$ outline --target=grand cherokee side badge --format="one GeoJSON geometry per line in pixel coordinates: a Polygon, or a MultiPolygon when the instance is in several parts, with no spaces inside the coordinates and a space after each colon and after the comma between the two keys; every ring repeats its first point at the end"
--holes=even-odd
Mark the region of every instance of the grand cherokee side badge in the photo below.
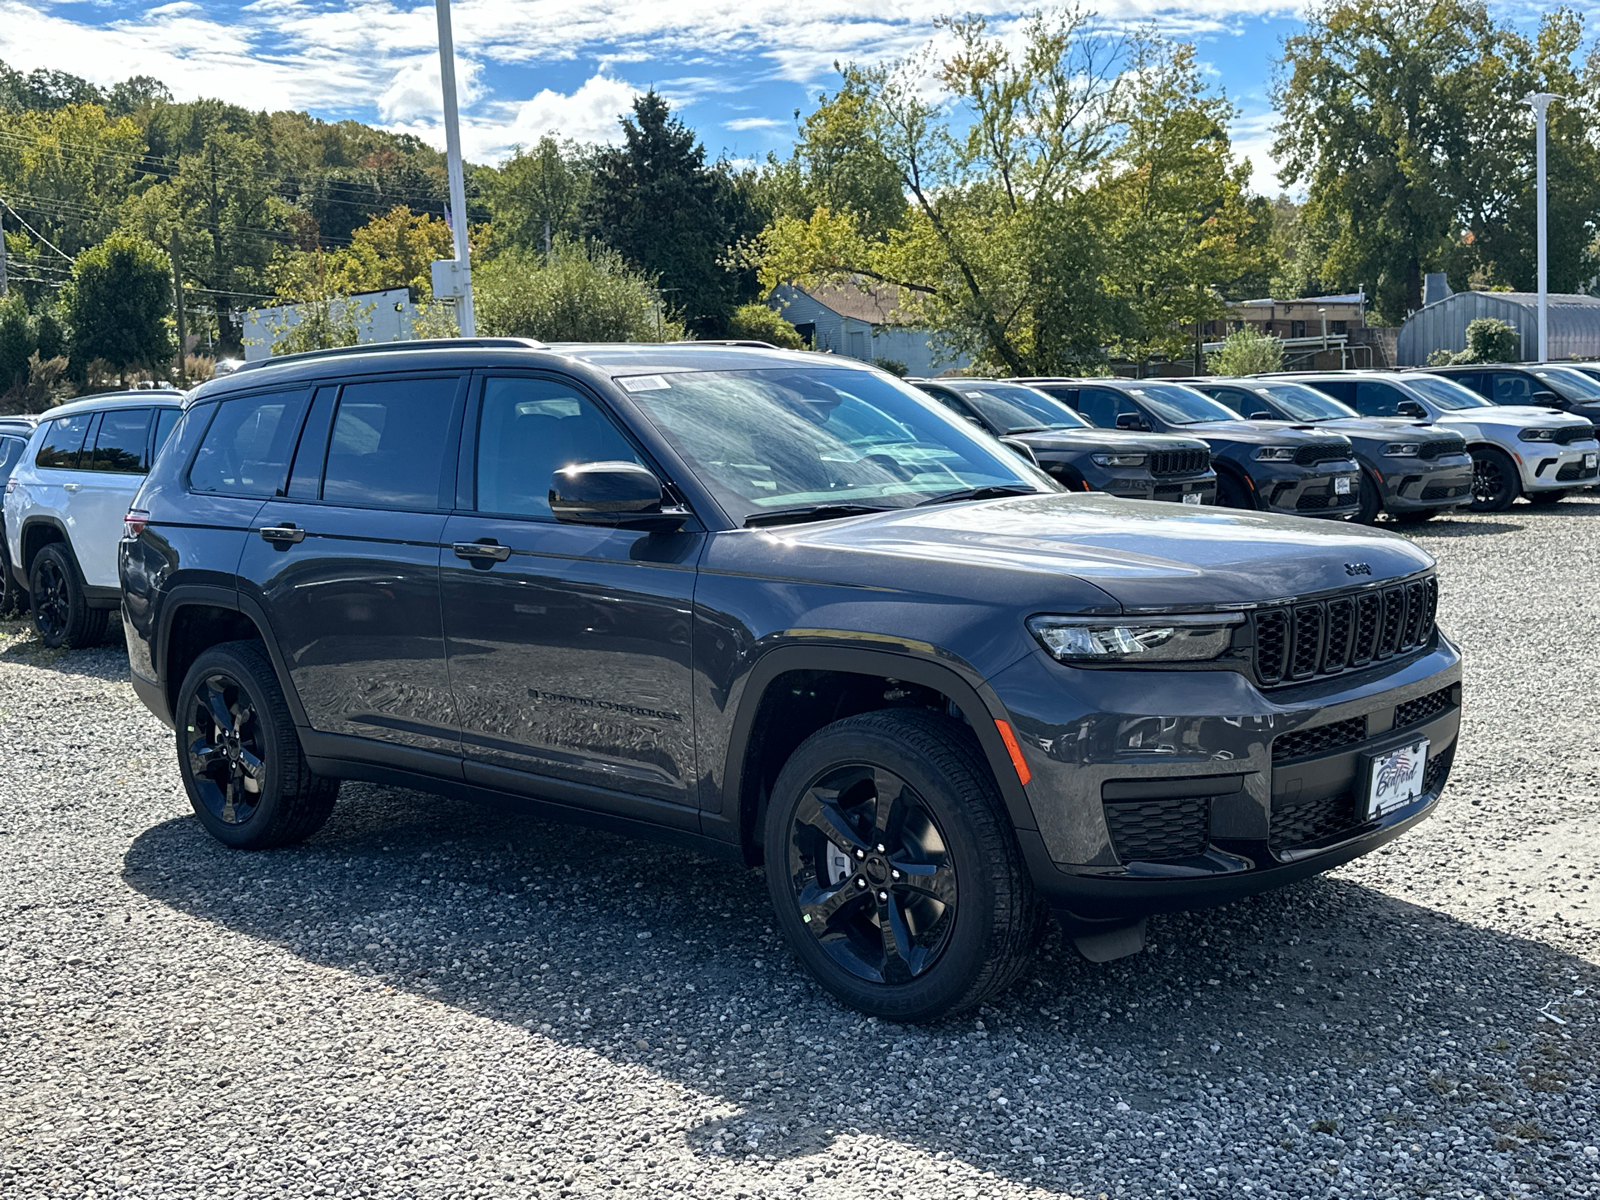
{"type": "Polygon", "coordinates": [[[1348,563],[1344,565],[1348,576],[1366,575],[1371,576],[1371,568],[1369,564],[1363,563],[1348,563]]]}

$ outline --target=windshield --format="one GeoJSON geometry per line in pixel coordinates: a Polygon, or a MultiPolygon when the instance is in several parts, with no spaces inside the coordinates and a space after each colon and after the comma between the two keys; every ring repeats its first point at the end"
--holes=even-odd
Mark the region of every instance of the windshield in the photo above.
{"type": "Polygon", "coordinates": [[[1477,408],[1494,407],[1491,402],[1464,386],[1444,377],[1431,375],[1407,378],[1404,382],[1407,387],[1448,411],[1477,408]]]}
{"type": "Polygon", "coordinates": [[[1591,400],[1600,399],[1600,383],[1574,368],[1559,367],[1534,369],[1533,373],[1551,389],[1567,400],[1591,400]]]}
{"type": "Polygon", "coordinates": [[[731,518],[741,523],[770,510],[844,505],[878,509],[903,508],[954,492],[993,487],[1042,492],[1051,487],[1011,452],[909,387],[868,371],[826,368],[781,368],[623,377],[618,382],[675,447],[731,518]]]}
{"type": "Polygon", "coordinates": [[[1238,420],[1239,416],[1220,403],[1194,389],[1174,384],[1150,383],[1126,389],[1129,394],[1141,402],[1160,419],[1168,423],[1181,425],[1207,421],[1238,420]]]}
{"type": "Polygon", "coordinates": [[[1356,417],[1361,415],[1353,409],[1325,394],[1305,385],[1297,384],[1275,384],[1260,389],[1260,393],[1268,398],[1292,420],[1308,422],[1356,417]]]}
{"type": "Polygon", "coordinates": [[[955,389],[995,429],[1004,434],[1038,430],[1091,428],[1090,424],[1062,403],[1030,388],[1013,384],[984,382],[980,385],[955,384],[955,389]]]}

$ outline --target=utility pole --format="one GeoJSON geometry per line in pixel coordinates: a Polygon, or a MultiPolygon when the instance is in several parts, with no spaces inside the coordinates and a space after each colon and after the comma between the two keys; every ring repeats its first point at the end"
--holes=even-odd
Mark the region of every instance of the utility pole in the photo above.
{"type": "Polygon", "coordinates": [[[1541,362],[1548,361],[1547,197],[1546,142],[1547,110],[1550,101],[1563,98],[1553,93],[1530,93],[1524,100],[1534,108],[1536,123],[1536,169],[1538,334],[1537,359],[1541,362]]]}
{"type": "Polygon", "coordinates": [[[186,350],[186,319],[184,290],[181,278],[178,230],[174,228],[170,240],[170,256],[174,278],[176,327],[178,340],[176,373],[179,388],[186,386],[185,362],[186,350]]]}
{"type": "Polygon", "coordinates": [[[0,221],[0,299],[4,299],[8,294],[7,257],[6,251],[3,221],[0,221]]]}
{"type": "Polygon", "coordinates": [[[472,337],[475,332],[470,270],[470,254],[467,236],[467,210],[459,129],[455,67],[449,0],[436,0],[443,105],[447,150],[448,184],[453,219],[451,223],[456,257],[452,268],[457,322],[461,336],[472,337]]]}

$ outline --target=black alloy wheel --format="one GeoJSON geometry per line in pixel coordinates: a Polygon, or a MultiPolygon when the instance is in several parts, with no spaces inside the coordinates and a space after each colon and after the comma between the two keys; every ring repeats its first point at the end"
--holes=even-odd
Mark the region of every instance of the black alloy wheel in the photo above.
{"type": "Polygon", "coordinates": [[[922,1021],[976,1005],[1010,985],[1029,962],[1045,917],[991,768],[971,729],[933,710],[887,709],[842,719],[812,734],[789,756],[772,787],[762,829],[767,885],[779,925],[792,950],[819,984],[842,1002],[867,1014],[894,1021],[922,1021]]]}
{"type": "Polygon", "coordinates": [[[237,680],[219,670],[205,677],[189,698],[187,756],[196,794],[214,818],[227,825],[245,825],[255,814],[266,778],[266,748],[261,721],[246,691],[237,680]]]}
{"type": "Polygon", "coordinates": [[[938,823],[909,784],[891,771],[862,762],[833,768],[809,787],[794,816],[787,867],[791,888],[803,922],[824,952],[846,971],[872,983],[903,984],[929,970],[947,947],[959,900],[958,880],[938,823]]]}
{"type": "Polygon", "coordinates": [[[1520,482],[1515,467],[1505,453],[1494,448],[1482,447],[1471,451],[1474,466],[1471,510],[1481,512],[1501,512],[1509,508],[1521,491],[1520,482]]]}
{"type": "Polygon", "coordinates": [[[67,647],[81,648],[93,645],[104,638],[108,612],[90,608],[74,563],[61,543],[44,546],[36,555],[30,569],[30,597],[33,620],[44,645],[49,648],[67,647]]]}

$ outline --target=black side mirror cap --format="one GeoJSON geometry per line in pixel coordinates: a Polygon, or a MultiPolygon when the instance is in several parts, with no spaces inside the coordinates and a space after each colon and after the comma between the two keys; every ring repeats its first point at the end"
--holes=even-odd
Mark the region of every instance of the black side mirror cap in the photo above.
{"type": "Polygon", "coordinates": [[[1544,406],[1556,409],[1563,409],[1567,407],[1567,402],[1555,392],[1546,390],[1534,393],[1530,398],[1530,404],[1544,406]]]}
{"type": "Polygon", "coordinates": [[[664,492],[660,481],[652,471],[636,463],[624,461],[601,461],[569,465],[554,473],[550,481],[549,504],[555,520],[565,523],[654,532],[679,529],[689,518],[688,510],[664,508],[664,492]]]}
{"type": "Polygon", "coordinates": [[[1398,415],[1417,418],[1427,418],[1427,411],[1420,403],[1409,400],[1403,400],[1398,403],[1397,409],[1398,415]]]}
{"type": "Polygon", "coordinates": [[[1116,416],[1116,428],[1123,430],[1136,431],[1148,431],[1148,425],[1142,416],[1132,413],[1123,413],[1116,416]]]}
{"type": "Polygon", "coordinates": [[[1249,415],[1249,419],[1254,420],[1269,420],[1274,419],[1273,413],[1263,410],[1258,410],[1253,412],[1249,415]]]}
{"type": "Polygon", "coordinates": [[[998,440],[1033,466],[1039,467],[1039,461],[1033,448],[1023,441],[1015,437],[1002,436],[998,440]]]}

